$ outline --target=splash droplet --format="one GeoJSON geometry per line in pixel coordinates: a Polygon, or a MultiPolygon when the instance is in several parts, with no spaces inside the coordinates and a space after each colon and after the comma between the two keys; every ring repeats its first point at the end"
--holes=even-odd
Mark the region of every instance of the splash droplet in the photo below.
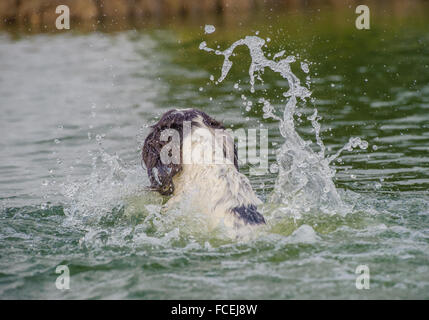
{"type": "Polygon", "coordinates": [[[205,28],[204,29],[206,34],[210,34],[214,32],[215,32],[216,29],[215,28],[213,25],[205,25],[205,28]]]}

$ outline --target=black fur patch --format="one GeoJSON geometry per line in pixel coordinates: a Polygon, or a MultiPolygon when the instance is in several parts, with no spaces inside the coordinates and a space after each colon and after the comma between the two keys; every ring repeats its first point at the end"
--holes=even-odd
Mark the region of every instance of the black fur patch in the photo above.
{"type": "Polygon", "coordinates": [[[264,224],[266,223],[264,217],[257,211],[257,207],[254,205],[249,205],[247,206],[243,206],[237,207],[232,209],[232,212],[239,218],[243,220],[245,224],[253,225],[264,224]]]}
{"type": "MultiPolygon", "coordinates": [[[[180,147],[182,150],[183,142],[183,121],[190,121],[192,125],[200,125],[196,122],[192,122],[195,119],[199,116],[201,116],[205,125],[210,128],[217,129],[226,129],[223,125],[203,112],[197,109],[179,110],[174,109],[165,113],[157,123],[151,126],[152,130],[146,138],[144,144],[142,152],[142,159],[145,164],[146,168],[151,184],[150,188],[164,195],[171,195],[174,191],[173,177],[182,170],[182,152],[180,152],[180,163],[176,164],[172,163],[168,164],[163,164],[160,155],[161,149],[172,140],[160,141],[161,132],[166,129],[175,129],[180,135],[180,147]]],[[[234,164],[238,171],[238,163],[237,148],[234,143],[234,164]]],[[[224,156],[227,150],[224,147],[224,156]]]]}

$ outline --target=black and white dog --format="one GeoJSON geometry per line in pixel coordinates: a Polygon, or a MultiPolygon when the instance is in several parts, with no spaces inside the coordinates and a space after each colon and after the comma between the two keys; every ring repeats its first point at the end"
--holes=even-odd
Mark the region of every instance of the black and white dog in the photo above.
{"type": "Polygon", "coordinates": [[[253,190],[247,177],[239,172],[238,166],[237,149],[233,139],[222,124],[201,111],[194,109],[174,109],[165,113],[158,122],[151,127],[151,131],[145,140],[142,152],[142,157],[145,164],[152,189],[163,195],[172,196],[167,203],[167,207],[185,199],[191,199],[192,205],[198,210],[207,214],[212,218],[234,228],[244,225],[256,225],[265,224],[265,219],[257,210],[257,205],[262,204],[253,190]]]}

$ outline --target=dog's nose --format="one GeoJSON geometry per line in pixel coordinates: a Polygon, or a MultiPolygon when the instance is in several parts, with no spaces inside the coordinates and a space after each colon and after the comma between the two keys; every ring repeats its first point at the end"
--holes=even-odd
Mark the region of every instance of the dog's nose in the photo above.
{"type": "Polygon", "coordinates": [[[160,189],[159,192],[163,195],[171,195],[174,191],[174,184],[173,186],[170,182],[170,184],[163,185],[160,189]]]}

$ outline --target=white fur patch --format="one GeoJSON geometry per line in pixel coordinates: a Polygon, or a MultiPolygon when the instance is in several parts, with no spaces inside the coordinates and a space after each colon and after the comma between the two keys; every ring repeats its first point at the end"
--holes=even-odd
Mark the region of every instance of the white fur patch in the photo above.
{"type": "Polygon", "coordinates": [[[231,210],[238,207],[252,205],[256,206],[262,204],[254,192],[248,179],[235,168],[233,159],[234,151],[233,139],[225,130],[221,130],[225,139],[216,139],[215,129],[207,128],[200,117],[196,120],[201,127],[193,126],[191,135],[185,136],[183,142],[183,157],[187,156],[188,161],[183,161],[182,171],[172,178],[175,188],[172,198],[167,203],[167,207],[171,207],[176,203],[185,199],[190,200],[194,209],[209,215],[210,220],[215,226],[221,223],[229,227],[235,227],[243,224],[231,210]],[[223,157],[223,145],[226,141],[227,148],[227,158],[223,157]],[[218,158],[220,149],[222,156],[218,158]],[[228,155],[232,154],[232,158],[228,155]]]}

